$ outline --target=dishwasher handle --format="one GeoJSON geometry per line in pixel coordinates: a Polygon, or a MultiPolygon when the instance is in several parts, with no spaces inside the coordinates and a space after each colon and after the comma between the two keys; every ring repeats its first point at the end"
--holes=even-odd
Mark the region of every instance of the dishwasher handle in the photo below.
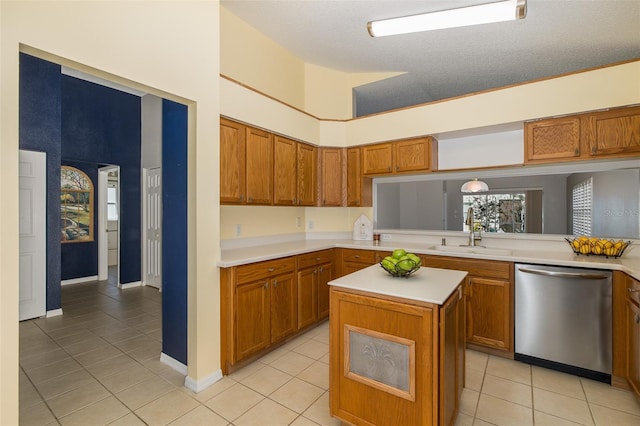
{"type": "Polygon", "coordinates": [[[597,280],[604,279],[608,279],[610,275],[606,274],[591,273],[579,272],[574,273],[570,272],[566,272],[554,271],[539,269],[535,269],[520,267],[517,269],[522,272],[547,276],[568,278],[597,280]]]}

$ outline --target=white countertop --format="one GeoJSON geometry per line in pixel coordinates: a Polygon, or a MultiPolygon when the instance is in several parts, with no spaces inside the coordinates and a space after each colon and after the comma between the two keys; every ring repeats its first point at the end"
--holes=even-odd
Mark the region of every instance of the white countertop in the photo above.
{"type": "Polygon", "coordinates": [[[467,272],[435,268],[423,267],[408,277],[394,277],[387,273],[377,264],[366,268],[329,282],[330,286],[401,298],[405,299],[442,305],[455,290],[467,274],[467,272]]]}
{"type": "Polygon", "coordinates": [[[621,258],[613,259],[597,256],[579,256],[573,253],[567,245],[555,245],[549,249],[543,247],[527,248],[518,247],[508,250],[508,254],[491,252],[491,245],[484,254],[480,248],[476,253],[468,253],[455,251],[457,246],[452,245],[450,253],[446,248],[435,249],[435,245],[412,242],[395,241],[389,242],[382,241],[379,245],[374,245],[372,241],[357,241],[345,239],[305,240],[299,240],[257,245],[247,247],[223,250],[221,260],[217,263],[218,267],[224,268],[295,255],[319,250],[335,248],[348,248],[387,251],[391,251],[396,248],[404,248],[414,253],[477,259],[498,260],[513,262],[614,270],[619,270],[627,273],[635,278],[640,280],[640,258],[628,256],[626,252],[621,258]]]}

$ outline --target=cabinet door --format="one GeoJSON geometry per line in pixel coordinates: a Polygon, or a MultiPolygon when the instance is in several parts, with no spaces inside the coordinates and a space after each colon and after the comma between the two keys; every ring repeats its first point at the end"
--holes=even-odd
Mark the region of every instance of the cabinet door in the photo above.
{"type": "Polygon", "coordinates": [[[509,352],[511,344],[510,321],[511,285],[508,281],[475,277],[468,277],[467,308],[467,342],[474,343],[509,352]]]}
{"type": "Polygon", "coordinates": [[[297,152],[298,156],[297,165],[297,204],[303,206],[314,206],[316,202],[317,172],[317,148],[306,144],[298,143],[298,148],[297,152]]]}
{"type": "Polygon", "coordinates": [[[244,125],[222,118],[220,120],[220,203],[227,204],[237,204],[245,202],[245,134],[246,129],[244,125]]]}
{"type": "Polygon", "coordinates": [[[361,191],[362,187],[361,164],[360,148],[356,147],[347,149],[347,206],[361,206],[361,191]]]}
{"type": "Polygon", "coordinates": [[[270,133],[260,130],[252,128],[247,128],[246,147],[246,195],[247,203],[252,204],[272,204],[273,172],[273,139],[270,133]]]}
{"type": "Polygon", "coordinates": [[[627,301],[627,379],[636,397],[640,398],[640,308],[628,299],[627,301]]]}
{"type": "Polygon", "coordinates": [[[270,345],[270,321],[269,280],[262,280],[254,282],[236,287],[236,313],[235,317],[236,325],[235,329],[236,335],[235,360],[238,361],[270,345]]]}
{"type": "Polygon", "coordinates": [[[362,147],[362,173],[365,175],[388,174],[392,172],[392,143],[382,143],[362,147]]]}
{"type": "Polygon", "coordinates": [[[333,279],[333,264],[329,263],[321,265],[317,268],[318,272],[317,299],[317,314],[319,320],[329,316],[329,287],[328,282],[333,279]]]}
{"type": "Polygon", "coordinates": [[[555,119],[549,119],[525,123],[525,163],[558,160],[571,160],[569,159],[580,157],[580,121],[579,117],[566,117],[555,119]]]}
{"type": "Polygon", "coordinates": [[[297,315],[296,284],[295,275],[293,272],[288,274],[278,276],[271,279],[270,288],[270,312],[271,316],[270,321],[271,326],[270,331],[270,342],[273,343],[283,339],[297,330],[297,315]]]}
{"type": "Polygon", "coordinates": [[[274,136],[273,149],[274,153],[273,168],[274,172],[273,177],[274,205],[295,205],[297,201],[296,199],[297,187],[297,142],[278,136],[274,136]]]}
{"type": "Polygon", "coordinates": [[[318,318],[317,307],[318,271],[316,267],[314,267],[298,271],[298,291],[297,295],[298,301],[298,305],[297,328],[300,329],[316,322],[318,318]]]}
{"type": "Polygon", "coordinates": [[[413,139],[398,141],[393,143],[394,152],[393,156],[395,165],[395,172],[402,172],[429,171],[431,168],[431,137],[413,139]]]}
{"type": "Polygon", "coordinates": [[[589,149],[590,156],[637,156],[640,152],[640,107],[624,108],[610,111],[591,114],[584,117],[584,133],[589,149]]]}
{"type": "Polygon", "coordinates": [[[440,350],[440,357],[439,361],[440,369],[439,379],[440,405],[439,409],[441,417],[441,424],[449,425],[454,423],[453,420],[458,412],[459,394],[463,386],[463,378],[461,373],[465,369],[459,368],[464,362],[464,357],[460,358],[460,340],[458,334],[460,330],[459,323],[463,320],[460,296],[461,291],[455,291],[453,295],[447,300],[440,310],[441,323],[439,340],[440,350]]]}
{"type": "Polygon", "coordinates": [[[321,164],[322,170],[321,193],[321,206],[342,206],[342,149],[338,148],[321,148],[321,164]]]}

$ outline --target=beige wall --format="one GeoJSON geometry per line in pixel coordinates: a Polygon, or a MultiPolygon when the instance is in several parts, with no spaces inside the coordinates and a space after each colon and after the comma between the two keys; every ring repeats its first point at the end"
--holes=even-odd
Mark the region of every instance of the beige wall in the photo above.
{"type": "Polygon", "coordinates": [[[219,142],[217,118],[219,114],[218,94],[219,54],[219,2],[186,1],[178,2],[151,1],[135,2],[57,2],[1,1],[0,6],[0,85],[3,89],[0,104],[0,237],[0,366],[0,425],[18,424],[18,226],[18,169],[18,54],[22,44],[24,51],[60,63],[188,104],[189,108],[189,168],[188,173],[189,195],[189,348],[188,375],[198,381],[219,370],[219,277],[212,265],[219,256],[218,161],[219,142]]]}

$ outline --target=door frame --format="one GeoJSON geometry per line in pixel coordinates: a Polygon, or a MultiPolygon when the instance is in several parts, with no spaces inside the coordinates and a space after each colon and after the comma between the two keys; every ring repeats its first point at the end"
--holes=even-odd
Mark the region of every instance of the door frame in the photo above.
{"type": "MultiPolygon", "coordinates": [[[[162,178],[162,167],[142,167],[142,220],[141,229],[142,233],[141,237],[142,243],[141,270],[141,276],[142,286],[150,285],[147,282],[147,266],[149,253],[147,247],[148,219],[148,196],[147,180],[149,171],[157,169],[160,170],[160,175],[162,178]]],[[[160,241],[162,245],[162,219],[160,222],[161,231],[160,236],[160,241]]],[[[162,279],[157,289],[162,293],[162,279]]],[[[160,269],[162,272],[162,255],[160,255],[160,269]]],[[[162,213],[162,195],[160,198],[160,210],[162,213]]],[[[161,179],[161,185],[163,184],[161,179]]]]}
{"type": "MultiPolygon", "coordinates": [[[[111,171],[117,171],[118,181],[117,201],[118,215],[120,219],[120,167],[115,165],[99,167],[98,172],[98,280],[108,280],[108,227],[107,204],[108,173],[111,171]]],[[[118,224],[117,236],[118,242],[117,285],[120,286],[120,228],[120,224],[118,224]]]]}

